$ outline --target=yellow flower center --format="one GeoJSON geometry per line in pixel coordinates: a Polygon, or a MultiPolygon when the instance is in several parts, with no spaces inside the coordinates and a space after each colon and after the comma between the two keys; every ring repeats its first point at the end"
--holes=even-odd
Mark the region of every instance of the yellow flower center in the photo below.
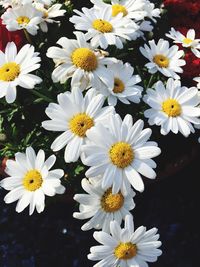
{"type": "Polygon", "coordinates": [[[31,191],[35,191],[40,188],[43,182],[43,180],[41,174],[38,170],[33,169],[33,170],[28,171],[25,175],[23,179],[23,184],[26,190],[31,191]]]}
{"type": "Polygon", "coordinates": [[[102,209],[106,212],[115,212],[117,211],[123,206],[124,202],[124,198],[120,191],[118,194],[112,194],[112,188],[109,188],[103,195],[101,199],[101,205],[102,209]]]}
{"type": "Polygon", "coordinates": [[[137,252],[137,247],[136,245],[131,243],[132,242],[129,242],[125,243],[121,243],[115,248],[114,252],[115,256],[119,259],[127,260],[132,258],[136,256],[137,252]]]}
{"type": "Polygon", "coordinates": [[[163,55],[155,55],[153,58],[153,62],[157,64],[159,67],[166,68],[169,66],[169,59],[163,55]]]}
{"type": "Polygon", "coordinates": [[[94,71],[97,67],[98,64],[96,55],[95,54],[93,51],[87,48],[79,48],[74,50],[71,56],[72,61],[75,66],[82,69],[86,71],[94,71]]]}
{"type": "Polygon", "coordinates": [[[128,13],[125,7],[119,4],[115,4],[113,5],[112,6],[112,16],[116,16],[120,13],[123,13],[123,16],[126,16],[128,13]]]}
{"type": "Polygon", "coordinates": [[[84,113],[80,113],[76,115],[69,121],[69,127],[72,132],[80,137],[85,137],[86,135],[86,131],[92,127],[93,125],[94,127],[94,123],[93,119],[86,114],[84,113]]]}
{"type": "Polygon", "coordinates": [[[183,43],[187,45],[191,44],[193,40],[189,38],[184,38],[183,41],[183,43]]]}
{"type": "Polygon", "coordinates": [[[124,84],[119,78],[115,78],[114,81],[114,85],[113,92],[116,93],[122,93],[123,92],[125,88],[124,84]]]}
{"type": "Polygon", "coordinates": [[[5,63],[4,65],[0,67],[0,80],[8,82],[12,81],[19,76],[20,72],[20,67],[17,63],[13,62],[8,62],[10,63],[5,63]]]}
{"type": "Polygon", "coordinates": [[[101,32],[102,33],[107,33],[112,32],[113,28],[113,27],[108,21],[100,19],[97,19],[93,21],[93,28],[101,32]]]}
{"type": "Polygon", "coordinates": [[[31,20],[27,17],[25,16],[21,16],[16,19],[19,25],[27,25],[30,21],[31,20]]]}
{"type": "Polygon", "coordinates": [[[131,164],[134,158],[134,153],[132,148],[130,144],[123,142],[118,142],[113,145],[110,150],[109,153],[110,158],[113,164],[117,166],[119,168],[124,168],[131,164]]]}
{"type": "Polygon", "coordinates": [[[179,103],[174,99],[168,99],[162,103],[162,111],[166,113],[168,116],[173,117],[179,116],[181,113],[181,107],[179,103]]]}

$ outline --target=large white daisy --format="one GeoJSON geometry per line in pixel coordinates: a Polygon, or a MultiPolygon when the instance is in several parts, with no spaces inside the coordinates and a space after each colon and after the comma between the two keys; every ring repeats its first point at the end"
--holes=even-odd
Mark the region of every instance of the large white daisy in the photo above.
{"type": "Polygon", "coordinates": [[[185,60],[184,60],[180,58],[184,55],[184,51],[179,49],[177,45],[173,45],[172,47],[169,47],[169,42],[165,40],[161,39],[160,38],[156,46],[154,39],[150,41],[149,42],[150,47],[148,47],[145,43],[144,48],[140,46],[140,50],[144,57],[146,57],[150,62],[145,65],[148,69],[151,74],[153,74],[157,72],[157,71],[161,72],[164,76],[169,77],[171,77],[175,79],[180,79],[180,76],[176,74],[178,73],[182,73],[183,71],[184,70],[180,67],[186,64],[185,60]]]}
{"type": "Polygon", "coordinates": [[[65,190],[64,186],[61,185],[60,179],[64,174],[63,170],[59,169],[50,170],[54,164],[56,160],[55,154],[51,156],[45,160],[45,154],[43,150],[38,151],[37,156],[31,146],[26,149],[26,153],[21,153],[19,152],[15,154],[15,160],[6,160],[6,167],[5,172],[10,176],[0,181],[0,186],[5,189],[11,191],[5,196],[4,201],[9,204],[18,200],[16,208],[16,212],[22,212],[29,204],[29,215],[33,214],[35,207],[38,213],[43,212],[45,205],[45,195],[49,196],[53,196],[56,194],[63,194],[65,190]]]}
{"type": "Polygon", "coordinates": [[[105,50],[109,45],[114,45],[118,48],[122,50],[124,41],[129,40],[136,39],[138,35],[137,31],[139,27],[136,23],[125,17],[123,17],[123,13],[120,13],[114,17],[112,15],[112,10],[109,6],[101,9],[91,8],[92,9],[84,8],[82,9],[83,13],[77,10],[73,10],[77,15],[72,16],[70,19],[71,22],[75,24],[75,29],[88,32],[85,35],[87,39],[91,39],[91,45],[95,47],[99,46],[105,50]]]}
{"type": "Polygon", "coordinates": [[[120,13],[124,14],[123,15],[123,17],[126,17],[130,19],[139,20],[143,20],[147,13],[145,10],[145,8],[146,0],[112,0],[110,5],[104,2],[101,0],[91,0],[91,1],[94,5],[95,8],[99,8],[100,9],[104,8],[108,6],[112,9],[112,16],[114,17],[120,13]]]}
{"type": "Polygon", "coordinates": [[[34,51],[34,47],[28,44],[23,46],[17,54],[17,49],[15,44],[12,42],[7,44],[4,54],[1,50],[0,53],[0,98],[5,96],[7,103],[13,103],[16,98],[16,86],[20,86],[27,89],[33,89],[35,85],[43,81],[39,77],[29,73],[41,67],[39,63],[41,60],[38,53],[34,51]]]}
{"type": "Polygon", "coordinates": [[[172,42],[181,44],[183,47],[190,48],[192,52],[193,52],[196,57],[200,58],[200,39],[195,39],[195,30],[193,29],[189,29],[185,37],[181,32],[177,31],[173,28],[171,28],[170,32],[165,35],[175,41],[172,42]]]}
{"type": "Polygon", "coordinates": [[[166,89],[164,85],[160,80],[154,85],[155,89],[148,89],[147,93],[144,97],[144,101],[151,107],[144,112],[144,116],[148,118],[149,125],[156,125],[161,126],[161,134],[166,135],[171,131],[176,134],[180,132],[187,137],[190,133],[195,131],[192,124],[200,124],[200,119],[198,118],[200,115],[200,108],[196,106],[200,103],[198,95],[198,90],[194,87],[189,88],[185,87],[181,87],[180,81],[171,78],[167,80],[166,89]]]}
{"type": "Polygon", "coordinates": [[[59,82],[64,83],[67,79],[72,78],[71,83],[72,87],[76,85],[83,89],[91,86],[96,88],[104,85],[110,88],[113,84],[113,80],[110,78],[110,74],[106,66],[113,63],[118,61],[114,58],[105,57],[101,52],[97,51],[87,42],[83,33],[79,32],[75,32],[77,40],[71,39],[64,37],[60,38],[57,43],[63,48],[55,47],[50,47],[47,52],[47,56],[53,59],[56,64],[56,67],[52,74],[52,78],[54,82],[59,82]]]}
{"type": "Polygon", "coordinates": [[[1,16],[2,20],[2,23],[6,25],[6,28],[10,31],[14,31],[23,29],[25,30],[32,35],[36,35],[39,28],[39,24],[41,23],[43,14],[30,4],[26,4],[26,5],[14,7],[15,8],[8,8],[6,12],[1,16]]]}
{"type": "Polygon", "coordinates": [[[87,134],[91,129],[96,127],[96,124],[100,121],[104,119],[115,111],[112,107],[106,107],[102,108],[104,101],[104,97],[101,95],[96,95],[95,90],[91,89],[87,91],[87,92],[84,98],[79,88],[74,88],[71,93],[68,92],[59,94],[57,98],[58,100],[58,104],[50,103],[46,109],[46,113],[50,120],[44,121],[41,125],[46,129],[52,131],[59,131],[64,132],[58,136],[52,144],[51,147],[54,151],[58,151],[66,146],[65,151],[65,162],[76,162],[81,154],[83,145],[87,139],[87,134]]]}
{"type": "Polygon", "coordinates": [[[75,194],[74,199],[80,203],[80,207],[79,205],[80,212],[76,212],[72,215],[78,219],[85,219],[92,218],[80,228],[84,231],[89,230],[93,228],[97,229],[101,229],[105,232],[109,232],[110,228],[109,225],[112,220],[118,221],[119,226],[124,219],[126,215],[130,214],[129,210],[132,210],[135,206],[133,199],[135,193],[131,189],[128,195],[124,196],[120,190],[117,194],[112,194],[112,189],[108,188],[107,190],[103,190],[101,186],[101,180],[100,182],[101,177],[96,177],[96,180],[92,179],[88,180],[84,178],[81,183],[83,188],[88,194],[75,194]]]}
{"type": "Polygon", "coordinates": [[[47,32],[48,30],[48,23],[60,23],[60,22],[55,20],[56,17],[64,16],[64,15],[66,12],[66,10],[62,9],[61,10],[62,4],[55,4],[51,6],[46,6],[45,4],[37,3],[37,1],[34,5],[36,9],[43,13],[42,23],[41,21],[40,26],[40,27],[43,32],[47,32]]]}
{"type": "Polygon", "coordinates": [[[141,226],[134,231],[133,217],[128,214],[125,219],[125,224],[124,228],[121,228],[118,222],[114,221],[110,223],[110,229],[111,235],[102,231],[94,232],[94,238],[102,245],[91,247],[88,257],[92,261],[100,261],[92,267],[96,267],[136,267],[148,267],[147,262],[153,262],[157,261],[158,256],[162,255],[162,251],[158,249],[161,245],[161,242],[157,239],[159,239],[159,234],[157,234],[157,228],[153,228],[147,231],[145,226],[141,226]]]}
{"type": "Polygon", "coordinates": [[[123,62],[119,60],[118,62],[108,66],[108,70],[111,72],[113,83],[113,87],[109,88],[101,86],[100,88],[97,88],[97,90],[108,98],[108,104],[111,105],[115,106],[117,104],[117,100],[119,100],[123,103],[126,104],[130,104],[130,102],[139,103],[142,95],[142,90],[144,89],[140,86],[136,84],[141,81],[141,79],[139,75],[133,75],[134,71],[134,68],[128,63],[123,64],[123,62]]]}
{"type": "Polygon", "coordinates": [[[102,174],[102,188],[107,189],[112,186],[113,195],[121,190],[123,194],[127,194],[130,188],[130,184],[137,190],[141,192],[144,190],[144,185],[140,174],[152,179],[156,177],[156,172],[152,169],[157,166],[151,158],[158,156],[161,153],[160,148],[157,147],[157,143],[153,142],[146,142],[150,137],[152,132],[150,128],[144,129],[143,131],[144,121],[138,120],[133,126],[133,119],[131,115],[126,115],[123,121],[118,114],[110,116],[110,121],[106,127],[104,125],[100,124],[93,128],[86,134],[90,142],[83,146],[83,150],[85,158],[82,159],[84,164],[91,167],[87,170],[86,175],[88,177],[93,177],[102,174]]]}

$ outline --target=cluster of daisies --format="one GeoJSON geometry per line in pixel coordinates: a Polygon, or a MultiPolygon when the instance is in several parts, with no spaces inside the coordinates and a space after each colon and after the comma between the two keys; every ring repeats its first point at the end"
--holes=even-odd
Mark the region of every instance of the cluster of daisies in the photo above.
{"type": "MultiPolygon", "coordinates": [[[[123,119],[116,112],[115,107],[119,101],[125,104],[138,104],[143,100],[147,108],[143,113],[149,124],[160,126],[160,133],[166,136],[170,131],[175,134],[180,133],[187,137],[200,126],[200,100],[197,87],[188,88],[181,85],[180,78],[185,62],[183,58],[184,52],[176,45],[171,46],[168,40],[160,39],[157,43],[153,40],[139,49],[142,54],[149,62],[145,65],[150,74],[160,73],[166,78],[166,82],[157,81],[152,88],[145,90],[140,84],[141,78],[130,64],[110,56],[106,50],[111,44],[121,50],[128,41],[144,38],[144,31],[152,31],[152,25],[160,15],[160,10],[147,0],[112,0],[109,5],[100,0],[91,0],[93,8],[83,8],[82,12],[74,9],[75,14],[69,19],[75,26],[74,39],[62,37],[57,41],[57,45],[49,48],[46,54],[56,64],[52,74],[52,82],[64,84],[70,79],[71,90],[58,94],[56,103],[50,103],[45,111],[48,119],[42,122],[42,127],[48,131],[58,132],[50,148],[56,153],[64,148],[64,159],[67,164],[80,160],[88,168],[81,183],[84,193],[75,195],[74,199],[79,203],[79,211],[72,214],[76,219],[87,220],[82,227],[83,232],[95,228],[94,237],[101,245],[92,247],[88,256],[90,260],[99,261],[93,266],[106,267],[148,267],[147,262],[155,262],[161,254],[159,237],[156,227],[148,230],[143,226],[135,229],[131,212],[135,206],[134,197],[136,192],[144,192],[143,176],[152,179],[156,178],[156,163],[153,159],[161,153],[157,143],[150,140],[152,132],[151,128],[144,128],[144,120],[137,120],[128,113],[123,119]]],[[[42,212],[45,206],[45,197],[64,193],[66,188],[60,183],[65,171],[52,168],[56,160],[55,154],[45,159],[45,151],[39,150],[37,154],[32,147],[28,147],[24,153],[17,152],[14,160],[7,160],[5,172],[9,175],[0,184],[5,189],[10,191],[5,197],[5,203],[17,202],[16,211],[20,212],[29,206],[30,216],[35,210],[42,212]]],[[[0,98],[4,97],[9,104],[15,101],[17,87],[32,89],[43,80],[32,72],[40,68],[41,57],[32,45],[26,44],[18,52],[15,43],[8,43],[5,52],[0,51],[0,98]]],[[[53,23],[55,17],[64,15],[61,4],[54,4],[49,0],[6,0],[0,2],[6,9],[1,18],[9,31],[22,30],[35,36],[39,28],[43,31],[48,31],[47,23],[53,23]]],[[[200,56],[200,40],[195,38],[195,32],[191,29],[185,37],[172,28],[167,37],[189,49],[198,57],[200,56]]],[[[199,77],[195,77],[195,81],[199,82],[199,77]]]]}
{"type": "Polygon", "coordinates": [[[53,0],[33,0],[35,1],[29,0],[2,0],[0,3],[6,10],[1,17],[2,18],[2,22],[6,27],[9,31],[24,30],[26,34],[27,33],[32,35],[36,35],[39,30],[46,32],[48,31],[48,23],[54,23],[54,22],[58,23],[60,22],[54,19],[61,16],[65,14],[66,10],[62,9],[61,10],[62,4],[53,4],[53,0]]]}

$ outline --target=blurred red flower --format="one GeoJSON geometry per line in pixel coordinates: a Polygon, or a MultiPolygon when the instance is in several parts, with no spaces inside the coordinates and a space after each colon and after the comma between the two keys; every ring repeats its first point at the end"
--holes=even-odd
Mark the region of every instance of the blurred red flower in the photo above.
{"type": "Polygon", "coordinates": [[[0,50],[4,51],[7,44],[9,42],[13,41],[19,49],[20,48],[21,48],[26,41],[26,39],[23,31],[14,31],[12,32],[7,30],[5,26],[5,25],[2,24],[2,21],[0,17],[0,50]]]}

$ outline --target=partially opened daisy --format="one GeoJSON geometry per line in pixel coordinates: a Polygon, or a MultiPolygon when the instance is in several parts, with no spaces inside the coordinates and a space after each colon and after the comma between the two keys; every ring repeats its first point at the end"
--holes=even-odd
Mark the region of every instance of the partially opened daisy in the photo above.
{"type": "Polygon", "coordinates": [[[117,104],[117,100],[119,100],[125,104],[130,104],[130,102],[139,103],[142,95],[142,91],[143,89],[141,86],[137,85],[141,80],[141,79],[139,75],[133,75],[134,73],[134,68],[128,63],[123,64],[122,60],[118,62],[108,66],[108,69],[113,77],[112,79],[114,83],[112,88],[104,87],[102,86],[97,90],[108,98],[108,104],[111,105],[115,106],[117,104]]]}
{"type": "Polygon", "coordinates": [[[56,160],[55,154],[51,156],[45,160],[45,154],[43,150],[41,150],[36,154],[32,147],[28,147],[26,150],[26,153],[19,152],[15,154],[15,160],[6,160],[6,167],[5,172],[10,176],[0,181],[0,186],[5,189],[11,191],[5,196],[4,201],[9,204],[18,200],[16,211],[19,212],[23,211],[29,205],[29,215],[31,215],[34,211],[36,209],[38,213],[43,212],[45,205],[45,195],[49,196],[53,196],[56,194],[63,194],[65,190],[64,186],[61,185],[60,179],[64,174],[63,170],[59,169],[50,170],[54,164],[56,160]]]}
{"type": "Polygon", "coordinates": [[[85,219],[92,218],[81,227],[83,231],[92,229],[93,228],[97,229],[101,229],[105,232],[109,232],[110,228],[109,226],[111,221],[113,220],[117,221],[120,225],[122,221],[126,215],[130,214],[129,210],[132,210],[135,206],[133,199],[135,193],[131,189],[128,195],[124,196],[120,190],[117,194],[112,194],[112,189],[108,188],[107,190],[103,190],[101,186],[101,180],[100,182],[101,177],[96,177],[97,182],[93,179],[88,180],[84,178],[81,183],[83,188],[88,194],[75,194],[74,199],[80,203],[79,210],[80,208],[80,212],[76,212],[72,215],[78,219],[85,219]]]}
{"type": "Polygon", "coordinates": [[[137,39],[137,31],[139,27],[136,23],[125,17],[123,17],[123,13],[120,13],[114,17],[112,15],[112,10],[109,6],[101,9],[91,8],[92,9],[84,8],[82,9],[83,13],[77,10],[73,10],[77,15],[72,16],[70,19],[71,22],[75,24],[75,29],[86,32],[85,36],[87,39],[91,39],[91,45],[95,47],[99,46],[105,50],[109,45],[114,45],[121,50],[123,47],[123,43],[127,40],[137,39]]]}
{"type": "Polygon", "coordinates": [[[47,6],[43,4],[35,2],[34,7],[38,10],[43,13],[42,22],[40,23],[40,27],[43,32],[47,32],[48,30],[48,23],[59,23],[59,21],[56,21],[55,18],[57,17],[64,16],[64,15],[66,12],[66,10],[62,9],[61,10],[62,4],[55,4],[51,6],[47,6]]]}
{"type": "Polygon", "coordinates": [[[106,7],[110,7],[112,10],[112,16],[114,17],[121,13],[123,14],[123,17],[125,17],[136,20],[143,20],[147,13],[144,8],[145,4],[146,4],[146,0],[112,0],[110,5],[104,2],[101,0],[91,0],[91,1],[94,5],[95,8],[97,8],[101,9],[106,7]]]}
{"type": "Polygon", "coordinates": [[[192,52],[193,52],[196,57],[200,58],[200,39],[195,39],[195,30],[193,29],[189,29],[185,37],[181,32],[177,31],[173,28],[171,28],[170,32],[165,35],[175,41],[172,42],[181,44],[183,47],[190,48],[192,52]]]}
{"type": "Polygon", "coordinates": [[[159,234],[157,234],[157,228],[153,228],[147,231],[145,226],[141,226],[135,230],[132,216],[128,215],[125,218],[125,225],[122,229],[117,221],[112,221],[110,224],[110,230],[111,234],[106,233],[102,231],[94,232],[93,237],[102,245],[91,247],[90,252],[88,259],[95,261],[99,261],[94,267],[131,267],[148,267],[147,262],[155,262],[162,252],[159,248],[162,244],[159,240],[159,234]]]}
{"type": "Polygon", "coordinates": [[[161,134],[166,135],[171,131],[176,134],[179,132],[187,137],[191,132],[193,133],[195,132],[193,124],[200,124],[200,118],[199,120],[200,112],[200,108],[197,107],[200,102],[198,95],[198,90],[194,87],[189,88],[185,87],[181,87],[181,85],[179,81],[169,78],[165,88],[164,84],[159,80],[155,85],[155,89],[148,89],[147,93],[144,97],[144,101],[151,107],[144,112],[144,116],[148,118],[149,125],[156,125],[161,126],[161,134]]]}
{"type": "Polygon", "coordinates": [[[7,44],[4,54],[1,50],[0,53],[0,98],[5,97],[7,102],[10,103],[14,102],[16,98],[16,86],[20,86],[27,89],[33,89],[35,85],[43,81],[39,77],[30,73],[40,67],[39,63],[41,60],[38,53],[34,51],[34,47],[28,44],[24,45],[17,54],[17,49],[15,44],[12,42],[7,44]]]}
{"type": "Polygon", "coordinates": [[[169,42],[165,40],[161,39],[160,38],[156,46],[154,39],[150,41],[149,42],[150,47],[148,47],[145,43],[144,48],[140,46],[140,50],[144,57],[146,57],[150,62],[145,65],[148,69],[151,74],[153,74],[157,72],[157,71],[161,72],[164,76],[169,77],[171,77],[175,79],[180,79],[180,76],[176,74],[178,73],[182,73],[183,71],[182,66],[186,64],[185,60],[184,60],[180,58],[184,55],[184,51],[179,49],[177,45],[173,45],[172,47],[169,47],[169,42]]]}
{"type": "Polygon", "coordinates": [[[105,57],[101,52],[97,51],[87,42],[85,37],[83,33],[79,32],[75,32],[76,38],[78,39],[69,39],[65,37],[60,38],[57,43],[63,48],[55,47],[50,47],[47,52],[47,56],[53,59],[56,64],[56,67],[52,74],[52,78],[54,82],[59,82],[64,83],[70,78],[72,78],[71,83],[72,87],[76,85],[83,89],[91,86],[96,88],[105,85],[110,88],[113,84],[113,80],[110,78],[110,74],[106,66],[115,62],[116,62],[116,58],[105,57]]]}
{"type": "Polygon", "coordinates": [[[6,25],[6,28],[10,31],[22,30],[23,29],[25,30],[32,35],[36,35],[39,28],[38,25],[41,23],[42,19],[42,12],[38,11],[35,7],[32,6],[32,4],[26,4],[26,5],[14,7],[15,8],[8,8],[7,10],[1,17],[3,21],[2,23],[6,25]]]}
{"type": "Polygon", "coordinates": [[[71,93],[68,92],[59,94],[57,98],[58,100],[58,104],[50,103],[46,109],[46,113],[50,120],[45,121],[41,124],[44,128],[50,131],[63,132],[62,134],[58,136],[52,144],[51,147],[54,151],[58,151],[66,146],[65,151],[65,162],[73,162],[77,161],[82,152],[82,147],[85,142],[87,138],[87,134],[91,129],[96,127],[96,124],[100,121],[104,119],[115,111],[112,107],[106,107],[102,108],[104,101],[104,97],[101,95],[96,95],[95,90],[89,89],[84,98],[79,88],[74,88],[71,93]]]}
{"type": "Polygon", "coordinates": [[[194,81],[197,82],[197,88],[200,89],[200,76],[198,77],[193,78],[194,81]]]}
{"type": "Polygon", "coordinates": [[[85,158],[82,159],[84,164],[91,167],[87,170],[86,175],[88,177],[93,177],[102,174],[102,188],[107,189],[112,186],[112,194],[116,193],[120,190],[127,195],[131,185],[137,190],[141,192],[144,190],[144,185],[140,174],[152,179],[156,177],[156,172],[152,169],[157,166],[151,158],[158,156],[161,152],[156,143],[154,142],[148,142],[152,132],[150,128],[144,129],[143,131],[144,123],[142,120],[138,120],[134,125],[132,115],[126,115],[123,121],[118,114],[116,114],[110,117],[110,123],[106,126],[99,124],[88,132],[87,136],[90,142],[83,146],[83,150],[85,158]]]}

